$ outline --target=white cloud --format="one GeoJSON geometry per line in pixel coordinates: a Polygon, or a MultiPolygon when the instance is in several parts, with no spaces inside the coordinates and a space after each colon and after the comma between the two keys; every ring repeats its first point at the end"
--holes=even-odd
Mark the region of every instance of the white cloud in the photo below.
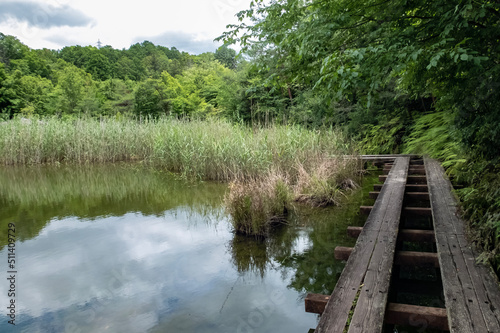
{"type": "Polygon", "coordinates": [[[44,0],[18,1],[10,0],[0,5],[0,32],[18,37],[21,41],[34,48],[60,48],[71,45],[95,45],[99,39],[105,45],[110,45],[116,48],[127,48],[134,43],[145,39],[169,47],[174,46],[181,50],[196,53],[214,51],[218,44],[211,42],[226,30],[226,24],[236,23],[235,13],[249,7],[250,0],[220,0],[210,1],[202,0],[166,1],[148,0],[119,2],[96,0],[44,0]],[[8,11],[2,10],[1,6],[6,7],[8,11]]]}
{"type": "Polygon", "coordinates": [[[59,26],[75,27],[86,26],[92,24],[92,19],[79,11],[66,5],[57,7],[58,6],[46,5],[29,1],[6,1],[1,3],[0,4],[0,22],[5,22],[11,19],[21,22],[26,22],[29,26],[42,28],[61,27],[59,26]]]}

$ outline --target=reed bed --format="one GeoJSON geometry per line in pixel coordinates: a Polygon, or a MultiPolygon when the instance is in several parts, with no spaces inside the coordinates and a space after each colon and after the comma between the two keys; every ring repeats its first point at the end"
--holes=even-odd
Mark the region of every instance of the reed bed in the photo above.
{"type": "Polygon", "coordinates": [[[297,126],[274,126],[270,128],[253,129],[221,120],[203,121],[199,120],[189,121],[166,119],[139,122],[132,119],[119,120],[111,119],[98,120],[94,119],[78,119],[66,120],[55,118],[47,118],[40,120],[17,119],[0,123],[0,164],[9,165],[27,165],[51,163],[100,163],[124,161],[141,161],[154,164],[185,175],[205,179],[226,181],[251,178],[261,175],[272,168],[283,170],[291,175],[296,175],[299,171],[294,169],[297,161],[305,163],[323,153],[327,155],[350,154],[351,146],[342,133],[335,130],[313,131],[297,126]]]}
{"type": "Polygon", "coordinates": [[[263,235],[269,231],[269,225],[284,220],[294,201],[305,202],[315,206],[323,206],[337,203],[339,197],[348,189],[353,187],[360,165],[356,159],[343,159],[343,155],[354,155],[353,145],[342,132],[334,129],[311,130],[291,125],[285,126],[277,125],[267,128],[253,128],[220,120],[194,120],[188,121],[169,119],[138,121],[131,119],[69,119],[48,118],[44,119],[17,119],[0,123],[0,163],[6,165],[32,165],[50,163],[86,164],[125,161],[139,161],[180,173],[186,177],[230,182],[230,190],[225,198],[226,208],[231,214],[234,229],[242,233],[263,235]]]}

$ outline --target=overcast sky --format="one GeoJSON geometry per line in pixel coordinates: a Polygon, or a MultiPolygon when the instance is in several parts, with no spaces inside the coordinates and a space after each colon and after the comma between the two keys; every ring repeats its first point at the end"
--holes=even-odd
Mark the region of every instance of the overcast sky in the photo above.
{"type": "Polygon", "coordinates": [[[78,45],[97,45],[98,40],[117,49],[127,48],[134,43],[148,40],[156,44],[170,47],[174,46],[181,50],[196,54],[214,50],[220,45],[212,41],[226,30],[225,25],[237,22],[236,13],[249,7],[250,0],[138,0],[127,1],[105,0],[0,0],[0,32],[9,35],[13,35],[32,48],[60,49],[65,46],[78,45]]]}

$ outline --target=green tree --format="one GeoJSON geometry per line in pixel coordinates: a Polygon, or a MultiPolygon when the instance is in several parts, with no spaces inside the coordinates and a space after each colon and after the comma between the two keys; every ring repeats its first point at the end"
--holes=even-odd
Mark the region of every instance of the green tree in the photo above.
{"type": "Polygon", "coordinates": [[[227,47],[228,46],[224,45],[222,46],[216,50],[215,55],[215,59],[225,66],[230,69],[236,69],[237,62],[236,61],[236,51],[227,47]]]}
{"type": "Polygon", "coordinates": [[[17,95],[21,100],[20,112],[27,114],[37,114],[44,115],[51,114],[55,111],[51,107],[53,100],[54,87],[51,81],[45,78],[42,78],[38,76],[22,76],[19,83],[17,95]]]}
{"type": "Polygon", "coordinates": [[[16,37],[12,36],[5,35],[2,33],[0,33],[0,62],[4,63],[9,68],[11,60],[22,59],[29,48],[25,45],[20,42],[16,37]]]}
{"type": "Polygon", "coordinates": [[[105,80],[113,77],[112,66],[108,58],[103,54],[96,48],[91,48],[85,63],[85,68],[86,72],[91,74],[94,79],[101,80],[105,80]]]}
{"type": "Polygon", "coordinates": [[[153,117],[155,118],[161,115],[168,115],[169,111],[169,107],[167,97],[164,92],[164,87],[160,80],[152,79],[148,79],[138,85],[135,92],[134,103],[134,111],[138,116],[145,117],[153,117]]]}
{"type": "MultiPolygon", "coordinates": [[[[59,62],[59,66],[63,67],[56,72],[57,80],[56,93],[58,101],[57,104],[57,112],[58,114],[62,113],[69,114],[82,112],[82,110],[88,112],[90,111],[89,106],[97,98],[94,85],[91,75],[85,72],[85,71],[74,66],[59,62]]],[[[91,110],[94,112],[97,110],[93,109],[91,110]]]]}
{"type": "Polygon", "coordinates": [[[0,118],[5,120],[11,118],[12,114],[13,103],[12,98],[13,97],[10,93],[8,83],[8,77],[5,71],[5,67],[3,63],[0,63],[0,118]]]}
{"type": "Polygon", "coordinates": [[[148,76],[156,79],[160,78],[162,72],[168,70],[170,61],[166,55],[160,52],[155,52],[150,55],[146,56],[143,60],[148,76]]]}

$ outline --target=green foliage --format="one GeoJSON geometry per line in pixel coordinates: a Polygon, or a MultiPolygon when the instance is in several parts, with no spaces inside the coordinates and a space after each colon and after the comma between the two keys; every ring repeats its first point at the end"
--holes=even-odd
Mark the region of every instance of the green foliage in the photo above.
{"type": "Polygon", "coordinates": [[[411,134],[406,139],[404,153],[409,154],[426,154],[443,162],[443,166],[450,169],[452,171],[466,161],[464,158],[464,154],[459,143],[454,139],[453,120],[453,115],[449,113],[441,111],[424,115],[417,119],[411,130],[411,134]]]}
{"type": "Polygon", "coordinates": [[[402,134],[404,130],[403,125],[399,118],[394,118],[388,122],[380,125],[373,125],[369,124],[365,125],[362,131],[365,134],[360,143],[363,153],[368,154],[392,154],[399,153],[399,147],[401,142],[402,134]]]}
{"type": "Polygon", "coordinates": [[[57,97],[57,113],[60,114],[62,113],[67,114],[79,113],[94,114],[98,112],[100,106],[93,104],[98,102],[96,96],[95,84],[90,74],[73,66],[62,63],[63,68],[57,71],[56,75],[57,79],[56,95],[57,97]]]}
{"type": "Polygon", "coordinates": [[[236,59],[236,51],[227,47],[228,46],[224,45],[222,46],[216,50],[215,55],[215,59],[219,61],[221,64],[230,69],[236,69],[237,62],[236,59]]]}
{"type": "Polygon", "coordinates": [[[23,58],[26,52],[28,52],[28,47],[21,43],[16,37],[4,35],[3,33],[0,33],[0,62],[9,67],[12,60],[18,60],[23,58]]]}
{"type": "Polygon", "coordinates": [[[469,231],[472,236],[474,241],[483,249],[482,260],[489,260],[498,274],[500,273],[500,166],[485,162],[469,162],[459,167],[455,173],[458,180],[468,186],[457,191],[465,216],[469,222],[469,231]]]}
{"type": "Polygon", "coordinates": [[[0,63],[0,119],[9,119],[12,113],[11,111],[14,103],[12,99],[12,93],[7,82],[8,77],[5,71],[5,67],[3,63],[0,63]]]}
{"type": "Polygon", "coordinates": [[[158,117],[161,115],[168,115],[168,105],[161,81],[153,79],[149,79],[139,84],[135,92],[134,105],[134,112],[141,117],[158,117]]]}

